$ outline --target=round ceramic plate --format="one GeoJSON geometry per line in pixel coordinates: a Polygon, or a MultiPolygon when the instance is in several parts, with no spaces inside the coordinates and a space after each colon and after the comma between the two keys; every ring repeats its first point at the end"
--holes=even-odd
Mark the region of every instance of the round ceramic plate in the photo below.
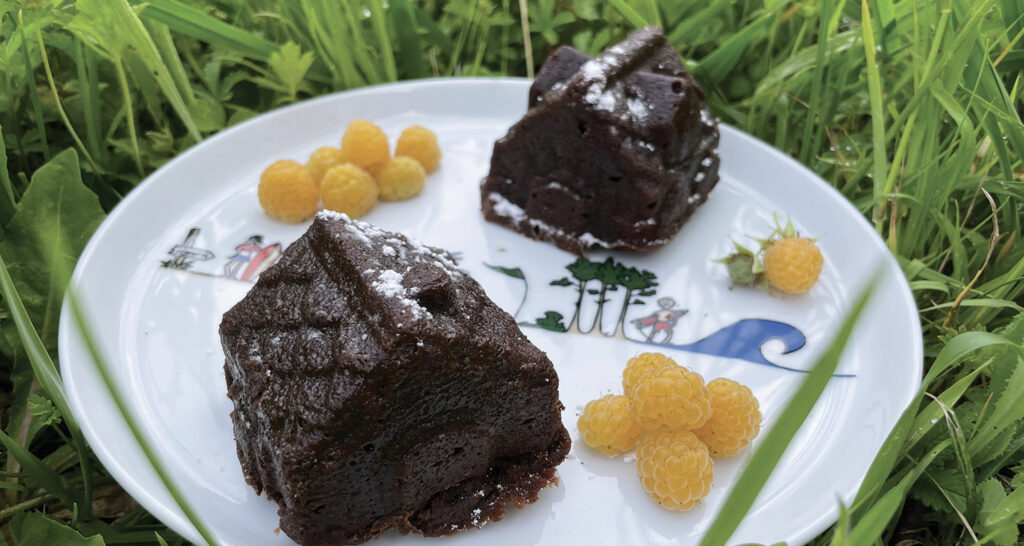
{"type": "MultiPolygon", "coordinates": [[[[837,330],[851,299],[879,264],[883,280],[823,396],[797,434],[733,541],[803,543],[836,520],[838,500],[850,501],[878,448],[919,385],[922,365],[922,340],[915,305],[900,269],[863,217],[833,189],[785,155],[733,128],[722,126],[720,184],[669,245],[650,253],[590,252],[586,261],[482,220],[478,184],[487,173],[493,143],[525,112],[529,81],[517,79],[450,79],[394,84],[331,95],[267,113],[202,142],[157,171],[118,206],[95,234],[79,261],[72,281],[128,405],[185,495],[224,545],[291,544],[277,529],[276,506],[246,485],[235,452],[218,330],[222,314],[247,293],[255,277],[309,226],[278,223],[262,213],[255,194],[259,173],[275,158],[303,160],[318,146],[336,145],[349,121],[362,117],[381,125],[393,143],[402,129],[416,123],[436,131],[444,155],[441,168],[429,176],[423,195],[401,203],[380,203],[364,220],[452,251],[496,303],[515,316],[532,342],[548,353],[559,374],[564,423],[574,440],[573,450],[558,469],[560,485],[542,491],[538,503],[509,513],[503,521],[445,539],[450,543],[525,544],[693,544],[708,528],[752,452],[716,461],[713,488],[701,506],[687,512],[665,511],[644,493],[630,458],[608,458],[584,446],[575,428],[585,402],[620,389],[621,373],[628,358],[647,350],[662,351],[710,379],[724,375],[750,386],[760,401],[766,430],[837,330]],[[791,218],[799,231],[817,237],[826,260],[821,279],[809,293],[791,298],[756,289],[732,288],[723,265],[714,262],[731,251],[732,240],[754,244],[747,235],[764,235],[773,228],[773,212],[791,218]],[[604,284],[585,271],[620,267],[618,281],[604,284]]],[[[191,541],[200,539],[155,476],[118,414],[65,310],[60,330],[60,362],[71,404],[93,449],[115,478],[139,503],[191,541]]],[[[424,541],[390,532],[379,543],[424,541]]]]}

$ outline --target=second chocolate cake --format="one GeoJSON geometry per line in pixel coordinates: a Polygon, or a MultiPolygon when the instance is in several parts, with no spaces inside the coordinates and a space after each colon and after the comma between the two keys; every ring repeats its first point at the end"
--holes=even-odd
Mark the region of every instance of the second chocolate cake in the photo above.
{"type": "Polygon", "coordinates": [[[718,127],[705,102],[704,91],[684,69],[678,55],[657,27],[646,27],[594,59],[570,47],[559,48],[547,60],[530,89],[528,113],[494,144],[490,171],[481,188],[484,218],[577,254],[590,247],[636,250],[650,249],[666,244],[705,199],[718,180],[718,127]]]}
{"type": "Polygon", "coordinates": [[[478,283],[460,269],[448,253],[337,214],[320,213],[306,233],[286,250],[279,262],[263,273],[245,298],[225,314],[220,328],[237,449],[247,482],[279,504],[280,528],[300,544],[351,544],[371,539],[390,529],[433,536],[450,534],[502,518],[507,504],[521,506],[536,500],[539,490],[555,481],[554,468],[565,458],[571,442],[561,420],[557,375],[546,355],[527,340],[510,315],[494,305],[478,283]]]}

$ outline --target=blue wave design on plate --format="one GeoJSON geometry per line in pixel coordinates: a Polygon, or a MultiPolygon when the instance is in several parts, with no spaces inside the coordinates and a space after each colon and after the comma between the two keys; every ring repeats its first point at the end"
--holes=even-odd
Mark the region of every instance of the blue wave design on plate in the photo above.
{"type": "MultiPolygon", "coordinates": [[[[763,355],[762,348],[765,343],[772,340],[780,340],[786,345],[782,354],[789,354],[806,346],[806,338],[800,330],[788,323],[764,319],[742,319],[711,334],[693,343],[682,345],[640,341],[638,343],[728,358],[740,359],[757,364],[785,370],[803,373],[808,371],[779,365],[768,360],[763,355]]],[[[834,377],[855,377],[848,374],[835,374],[834,377]]]]}

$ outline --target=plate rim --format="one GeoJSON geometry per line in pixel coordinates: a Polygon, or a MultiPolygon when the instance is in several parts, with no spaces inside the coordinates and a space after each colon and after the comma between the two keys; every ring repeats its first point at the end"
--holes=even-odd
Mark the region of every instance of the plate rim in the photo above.
{"type": "MultiPolygon", "coordinates": [[[[337,100],[339,96],[349,97],[375,93],[383,89],[399,87],[471,86],[489,83],[503,85],[528,86],[533,80],[520,77],[448,77],[406,80],[339,91],[311,98],[263,112],[194,144],[148,175],[115,206],[91,236],[77,261],[68,286],[68,292],[79,288],[86,267],[98,247],[122,215],[151,185],[153,179],[187,161],[202,148],[246,130],[267,116],[286,114],[291,111],[337,100]]],[[[68,366],[67,362],[75,362],[70,355],[81,350],[82,339],[70,316],[69,298],[66,294],[62,305],[58,333],[58,357],[60,373],[71,408],[91,448],[105,468],[125,490],[155,517],[190,541],[202,544],[201,537],[178,507],[167,505],[150,493],[102,440],[103,435],[90,420],[75,379],[75,364],[68,366]]],[[[923,380],[924,360],[923,333],[916,312],[918,308],[908,281],[896,258],[862,213],[837,189],[816,173],[787,154],[764,141],[732,125],[720,122],[720,130],[743,142],[744,146],[754,147],[780,160],[789,168],[805,176],[821,187],[840,206],[859,220],[858,225],[882,256],[876,267],[881,271],[888,269],[895,277],[901,297],[908,308],[916,310],[911,325],[916,335],[912,341],[913,365],[918,371],[901,400],[904,410],[912,404],[923,380]]],[[[823,532],[837,520],[839,508],[837,503],[789,541],[795,544],[803,544],[823,532]]],[[[77,374],[98,374],[91,363],[79,362],[77,374]]],[[[855,490],[838,495],[843,501],[850,501],[857,494],[855,490]]],[[[898,415],[885,433],[886,438],[898,422],[898,415]]]]}

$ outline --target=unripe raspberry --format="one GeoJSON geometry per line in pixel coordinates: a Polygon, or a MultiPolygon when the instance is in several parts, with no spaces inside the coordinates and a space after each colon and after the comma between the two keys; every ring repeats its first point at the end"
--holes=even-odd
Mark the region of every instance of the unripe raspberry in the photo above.
{"type": "Polygon", "coordinates": [[[622,383],[624,392],[628,393],[639,380],[644,376],[655,369],[666,366],[678,366],[675,361],[661,353],[643,353],[628,360],[624,373],[622,383]]]}
{"type": "Polygon", "coordinates": [[[791,294],[797,294],[806,292],[812,288],[819,278],[823,265],[823,257],[821,251],[811,240],[799,237],[787,237],[774,242],[764,252],[764,271],[765,277],[773,287],[783,292],[791,294]]]}
{"type": "Polygon", "coordinates": [[[681,366],[664,366],[653,370],[639,380],[628,393],[635,415],[642,426],[647,429],[654,429],[665,426],[671,429],[692,430],[704,424],[711,415],[710,394],[699,374],[681,366]]]}
{"type": "Polygon", "coordinates": [[[308,169],[314,180],[319,185],[322,181],[323,177],[329,169],[346,162],[345,161],[343,152],[338,148],[330,147],[320,147],[311,154],[306,164],[306,168],[308,169]]]}
{"type": "Polygon", "coordinates": [[[386,162],[389,156],[389,147],[387,136],[377,125],[365,120],[355,120],[349,124],[342,138],[341,149],[344,161],[351,163],[361,168],[369,170],[380,164],[386,162]]]}
{"type": "Polygon", "coordinates": [[[351,163],[346,163],[327,170],[321,185],[321,195],[325,208],[346,214],[351,217],[356,218],[366,214],[376,205],[379,191],[376,183],[368,173],[351,163]]]}
{"type": "Polygon", "coordinates": [[[707,448],[692,432],[663,430],[651,433],[641,443],[637,453],[637,469],[644,488],[652,497],[664,507],[675,510],[687,510],[697,505],[709,493],[713,477],[713,464],[707,448]]]}
{"type": "Polygon", "coordinates": [[[578,420],[578,429],[586,444],[601,451],[607,455],[616,455],[633,449],[640,440],[644,432],[633,414],[627,397],[620,395],[607,395],[599,399],[588,402],[578,420]]]}
{"type": "Polygon", "coordinates": [[[711,395],[712,415],[706,423],[693,431],[707,446],[713,457],[723,457],[736,454],[750,443],[759,433],[762,417],[757,399],[749,388],[734,381],[724,378],[718,378],[708,383],[707,387],[711,395]]]}
{"type": "Polygon", "coordinates": [[[396,142],[395,155],[408,156],[418,161],[427,173],[436,170],[439,165],[441,154],[435,134],[431,131],[423,127],[414,125],[404,130],[396,142]]]}
{"type": "Polygon", "coordinates": [[[422,166],[414,159],[403,156],[396,156],[384,164],[384,166],[374,171],[373,174],[380,190],[380,199],[384,201],[398,201],[408,199],[417,195],[423,190],[426,174],[422,166]]]}
{"type": "Polygon", "coordinates": [[[319,196],[315,182],[304,166],[292,160],[279,160],[267,167],[261,175],[258,190],[258,199],[263,210],[272,217],[282,221],[295,223],[300,222],[311,216],[316,212],[319,201],[319,196]]]}

